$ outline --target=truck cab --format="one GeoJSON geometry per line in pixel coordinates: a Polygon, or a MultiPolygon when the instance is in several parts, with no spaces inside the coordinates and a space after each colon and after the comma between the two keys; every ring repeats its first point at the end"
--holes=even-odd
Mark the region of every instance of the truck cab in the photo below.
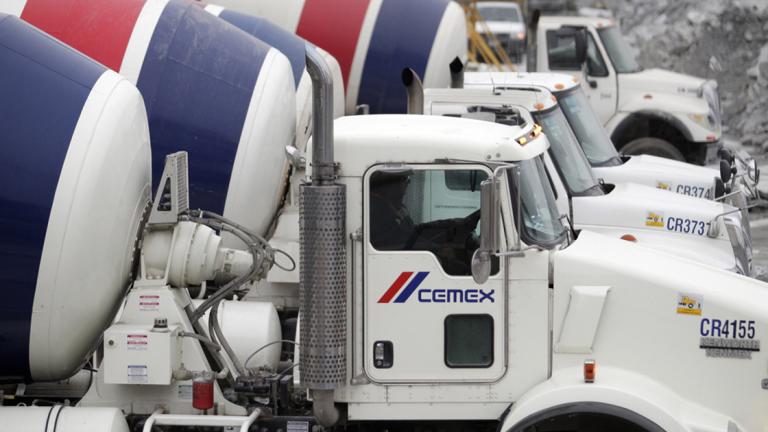
{"type": "Polygon", "coordinates": [[[717,82],[660,69],[643,70],[638,64],[615,21],[603,18],[564,16],[548,16],[539,19],[536,30],[536,41],[528,48],[535,52],[535,65],[529,65],[530,71],[567,73],[586,82],[585,90],[594,109],[618,150],[627,155],[648,154],[704,165],[715,162],[720,144],[722,117],[717,82]]]}
{"type": "MultiPolygon", "coordinates": [[[[762,379],[764,352],[752,351],[746,360],[717,359],[711,344],[750,345],[763,334],[764,313],[759,307],[728,310],[722,300],[733,295],[766,297],[763,283],[585,230],[575,241],[568,239],[566,221],[560,218],[545,163],[546,137],[531,123],[509,126],[434,116],[355,116],[335,121],[335,148],[340,180],[348,189],[347,232],[354,233],[349,248],[346,379],[334,392],[334,401],[346,407],[347,422],[425,421],[458,425],[487,421],[491,430],[520,431],[546,424],[564,430],[582,430],[577,425],[590,420],[622,430],[689,430],[702,423],[715,430],[733,424],[736,430],[752,430],[766,420],[766,395],[749,381],[762,379]],[[424,231],[413,244],[423,243],[423,247],[381,245],[376,201],[388,182],[394,182],[414,224],[434,224],[436,218],[465,218],[480,210],[480,243],[490,235],[494,242],[486,278],[477,280],[469,260],[461,271],[446,265],[446,245],[464,238],[424,231]],[[719,333],[710,341],[713,319],[736,321],[738,344],[719,333]],[[676,312],[681,296],[710,299],[712,304],[699,305],[701,314],[676,312]],[[700,372],[694,387],[676,360],[665,364],[661,358],[684,358],[700,372]],[[743,389],[749,408],[724,395],[743,389]],[[487,214],[493,210],[498,226],[487,214]]],[[[402,212],[389,212],[394,217],[404,217],[402,212]]]]}
{"type": "Polygon", "coordinates": [[[730,205],[681,195],[634,183],[605,184],[598,181],[556,100],[549,92],[533,89],[516,95],[505,96],[505,91],[488,89],[427,89],[424,93],[424,114],[459,116],[504,123],[517,121],[513,113],[521,109],[530,111],[552,144],[544,160],[548,175],[555,190],[560,214],[570,219],[577,230],[586,229],[603,233],[617,238],[624,237],[663,251],[683,256],[718,267],[749,275],[752,271],[750,237],[739,209],[730,205]]]}

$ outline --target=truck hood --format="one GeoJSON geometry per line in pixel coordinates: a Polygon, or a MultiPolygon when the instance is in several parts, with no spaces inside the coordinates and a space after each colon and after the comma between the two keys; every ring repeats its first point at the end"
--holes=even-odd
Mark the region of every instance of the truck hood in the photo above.
{"type": "MultiPolygon", "coordinates": [[[[720,214],[735,208],[730,205],[712,201],[698,199],[643,185],[631,183],[618,183],[610,193],[600,196],[572,197],[572,203],[575,226],[613,226],[693,236],[708,239],[706,232],[707,224],[720,214]],[[687,228],[679,229],[676,225],[679,219],[690,221],[687,228]],[[693,220],[706,225],[697,224],[696,230],[692,228],[693,220]]],[[[726,230],[721,218],[717,221],[722,225],[718,238],[727,239],[726,230]]]]}
{"type": "Polygon", "coordinates": [[[631,156],[623,165],[593,168],[597,177],[602,179],[607,183],[615,184],[622,183],[637,183],[655,188],[664,189],[680,194],[701,198],[711,198],[711,190],[715,177],[719,177],[719,171],[714,169],[650,155],[631,156]]]}
{"type": "Polygon", "coordinates": [[[668,93],[680,96],[684,95],[693,97],[697,97],[698,90],[705,81],[704,79],[688,75],[655,68],[632,73],[623,73],[618,75],[619,87],[638,91],[654,93],[668,93]]]}
{"type": "Polygon", "coordinates": [[[766,343],[768,336],[768,284],[749,278],[655,251],[643,246],[584,231],[571,246],[554,254],[554,278],[553,339],[555,352],[553,360],[554,371],[569,367],[581,367],[586,359],[594,359],[598,362],[596,382],[600,380],[600,366],[619,368],[643,375],[663,385],[683,398],[729,418],[743,431],[762,430],[768,422],[768,391],[761,389],[761,381],[768,377],[765,368],[768,358],[766,343]],[[606,292],[604,299],[596,308],[585,308],[574,299],[575,295],[606,292]],[[582,323],[594,319],[595,327],[565,325],[570,322],[582,323]],[[572,341],[582,341],[582,346],[567,346],[567,337],[572,341]]]}

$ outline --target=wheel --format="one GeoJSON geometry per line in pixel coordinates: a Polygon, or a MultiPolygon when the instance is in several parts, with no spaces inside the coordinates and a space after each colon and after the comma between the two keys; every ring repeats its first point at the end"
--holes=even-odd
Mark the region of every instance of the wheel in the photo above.
{"type": "Polygon", "coordinates": [[[681,161],[686,161],[682,153],[670,143],[662,139],[650,137],[642,137],[634,140],[621,147],[620,152],[625,155],[634,155],[647,154],[671,159],[681,161]]]}

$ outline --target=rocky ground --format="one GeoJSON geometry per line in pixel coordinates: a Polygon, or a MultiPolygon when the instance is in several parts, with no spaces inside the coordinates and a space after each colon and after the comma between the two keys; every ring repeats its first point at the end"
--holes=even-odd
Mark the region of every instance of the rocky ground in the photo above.
{"type": "Polygon", "coordinates": [[[579,2],[584,6],[592,6],[599,3],[607,7],[620,21],[623,32],[636,53],[639,63],[645,68],[658,67],[718,80],[723,106],[725,134],[758,151],[768,151],[768,59],[768,0],[609,0],[598,2],[588,1],[579,2]]]}

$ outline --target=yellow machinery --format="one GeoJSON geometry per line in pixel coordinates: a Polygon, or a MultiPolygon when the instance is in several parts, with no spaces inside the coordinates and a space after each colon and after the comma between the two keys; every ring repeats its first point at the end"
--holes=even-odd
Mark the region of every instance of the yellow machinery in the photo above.
{"type": "Polygon", "coordinates": [[[517,69],[506,52],[477,9],[477,0],[462,0],[461,3],[465,13],[467,25],[467,32],[469,40],[468,58],[469,62],[484,63],[500,71],[513,71],[517,69]],[[478,33],[478,27],[482,30],[478,33]]]}

